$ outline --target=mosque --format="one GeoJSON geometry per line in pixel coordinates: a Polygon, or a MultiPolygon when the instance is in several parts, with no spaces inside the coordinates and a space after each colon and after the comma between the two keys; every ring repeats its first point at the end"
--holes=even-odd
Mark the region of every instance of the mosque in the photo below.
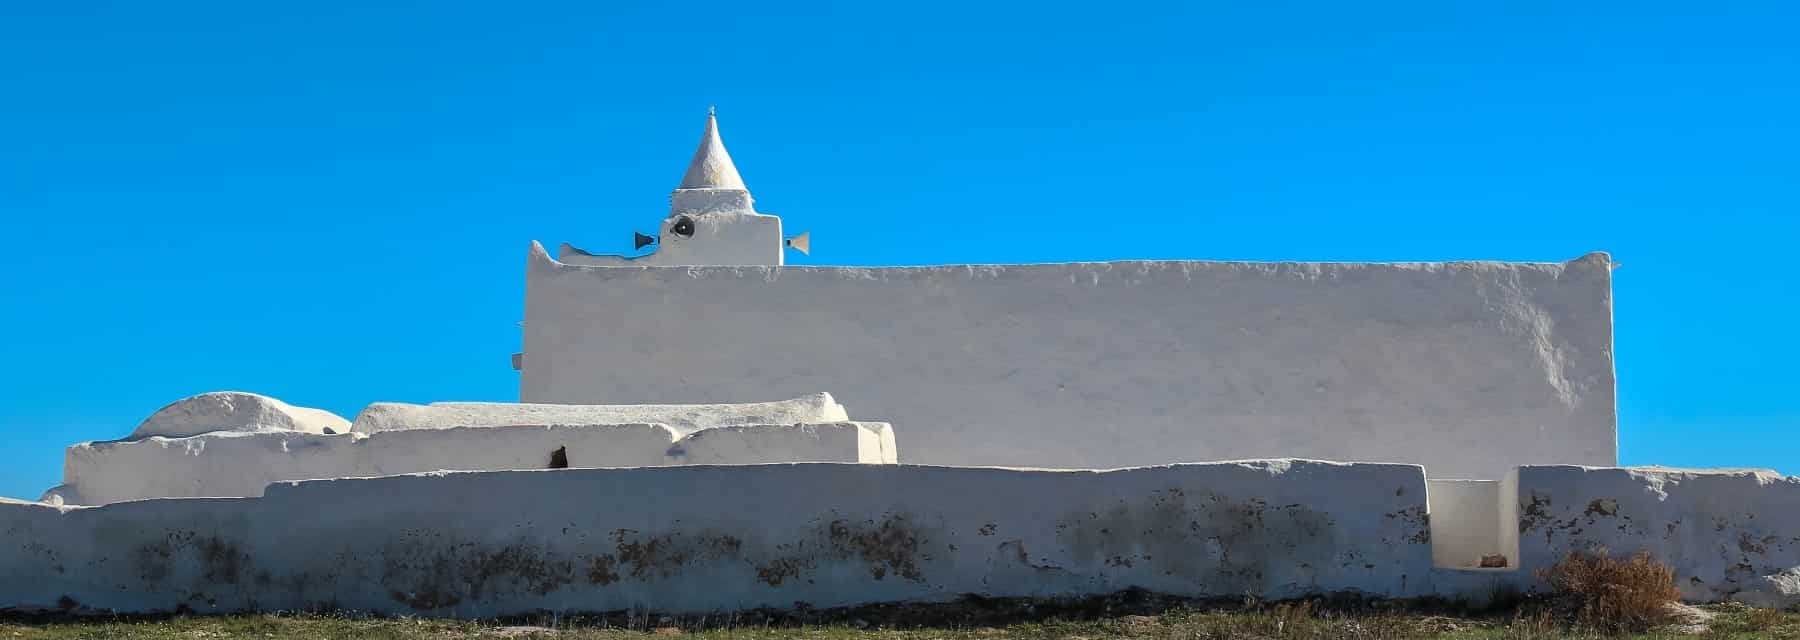
{"type": "Polygon", "coordinates": [[[1786,606],[1800,600],[1800,481],[1766,471],[1618,468],[1610,257],[1599,252],[1556,263],[1358,263],[1155,261],[907,267],[786,266],[784,252],[810,250],[808,234],[786,235],[779,217],[759,212],[711,114],[656,235],[636,235],[637,255],[602,255],[563,242],[554,257],[538,242],[528,246],[519,403],[373,403],[350,419],[247,392],[206,392],[157,409],[126,437],[69,446],[63,482],[36,500],[1,500],[0,610],[131,613],[320,609],[459,617],[633,610],[690,613],[997,597],[1064,598],[1139,589],[1185,597],[1282,599],[1321,595],[1478,600],[1508,589],[1538,589],[1533,572],[1574,549],[1648,550],[1676,568],[1686,598],[1786,606]]]}

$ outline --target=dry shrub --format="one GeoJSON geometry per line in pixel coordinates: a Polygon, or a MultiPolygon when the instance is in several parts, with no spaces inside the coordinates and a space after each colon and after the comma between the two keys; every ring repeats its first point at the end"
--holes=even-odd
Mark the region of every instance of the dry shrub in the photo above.
{"type": "MultiPolygon", "coordinates": [[[[1240,609],[1192,610],[1171,612],[1162,616],[1155,628],[1120,626],[1117,634],[1099,634],[1103,637],[1151,638],[1172,640],[1414,640],[1462,630],[1463,626],[1446,619],[1426,621],[1402,611],[1338,607],[1328,603],[1311,600],[1270,604],[1248,601],[1240,609]]],[[[1015,633],[1013,637],[1031,637],[1015,633]]]]}
{"type": "Polygon", "coordinates": [[[1547,569],[1538,570],[1537,576],[1552,587],[1557,597],[1557,610],[1579,625],[1610,633],[1640,632],[1672,621],[1670,603],[1679,603],[1680,596],[1672,568],[1645,552],[1641,552],[1627,559],[1613,559],[1604,548],[1591,551],[1574,551],[1547,569]]]}

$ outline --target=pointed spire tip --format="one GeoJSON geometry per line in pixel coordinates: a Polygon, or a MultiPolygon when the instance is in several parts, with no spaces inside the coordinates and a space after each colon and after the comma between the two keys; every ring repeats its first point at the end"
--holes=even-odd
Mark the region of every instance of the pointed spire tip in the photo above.
{"type": "Polygon", "coordinates": [[[709,106],[708,117],[701,141],[680,184],[678,189],[717,189],[746,190],[743,181],[725,148],[717,129],[715,108],[709,106]]]}

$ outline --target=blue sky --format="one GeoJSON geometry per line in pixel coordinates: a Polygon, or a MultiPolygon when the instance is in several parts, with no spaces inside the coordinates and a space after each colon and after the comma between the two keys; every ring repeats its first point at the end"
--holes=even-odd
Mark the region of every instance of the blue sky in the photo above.
{"type": "Polygon", "coordinates": [[[7,3],[0,10],[0,275],[0,434],[0,495],[32,498],[58,480],[64,445],[121,436],[161,404],[202,390],[247,389],[350,416],[369,401],[514,400],[525,251],[531,239],[615,250],[660,220],[711,103],[758,205],[816,237],[811,263],[856,265],[1168,258],[1275,260],[1562,260],[1605,249],[1619,261],[1615,300],[1622,462],[1800,469],[1800,398],[1790,370],[1800,355],[1792,258],[1800,232],[1800,10],[1781,3],[819,3],[315,3],[280,8],[268,3],[7,3]]]}

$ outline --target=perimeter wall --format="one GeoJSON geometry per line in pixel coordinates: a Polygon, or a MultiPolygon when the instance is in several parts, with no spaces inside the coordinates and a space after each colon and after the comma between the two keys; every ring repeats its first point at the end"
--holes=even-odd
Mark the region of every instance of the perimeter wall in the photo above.
{"type": "Polygon", "coordinates": [[[441,473],[273,484],[261,498],[170,498],[75,508],[0,499],[0,610],[61,610],[79,613],[328,609],[455,617],[634,610],[692,613],[955,600],[966,596],[1046,598],[1108,594],[1132,588],[1185,597],[1276,600],[1331,594],[1379,598],[1441,597],[1479,602],[1498,593],[1541,589],[1536,572],[1575,551],[1647,552],[1671,566],[1687,600],[1800,606],[1800,480],[1767,472],[1525,466],[1498,483],[1444,487],[1416,466],[1265,460],[1099,471],[1066,471],[825,463],[441,473]],[[1465,570],[1467,555],[1505,556],[1506,568],[1465,570]]]}
{"type": "Polygon", "coordinates": [[[1043,597],[1103,594],[1134,587],[1188,596],[1293,598],[1316,592],[1349,592],[1398,598],[1428,593],[1432,569],[1423,472],[1418,466],[1257,461],[1090,472],[819,463],[450,473],[273,484],[261,498],[159,499],[84,508],[0,501],[0,608],[139,612],[331,609],[457,617],[636,609],[693,613],[760,608],[829,607],[888,601],[948,601],[970,594],[1043,597]]]}

